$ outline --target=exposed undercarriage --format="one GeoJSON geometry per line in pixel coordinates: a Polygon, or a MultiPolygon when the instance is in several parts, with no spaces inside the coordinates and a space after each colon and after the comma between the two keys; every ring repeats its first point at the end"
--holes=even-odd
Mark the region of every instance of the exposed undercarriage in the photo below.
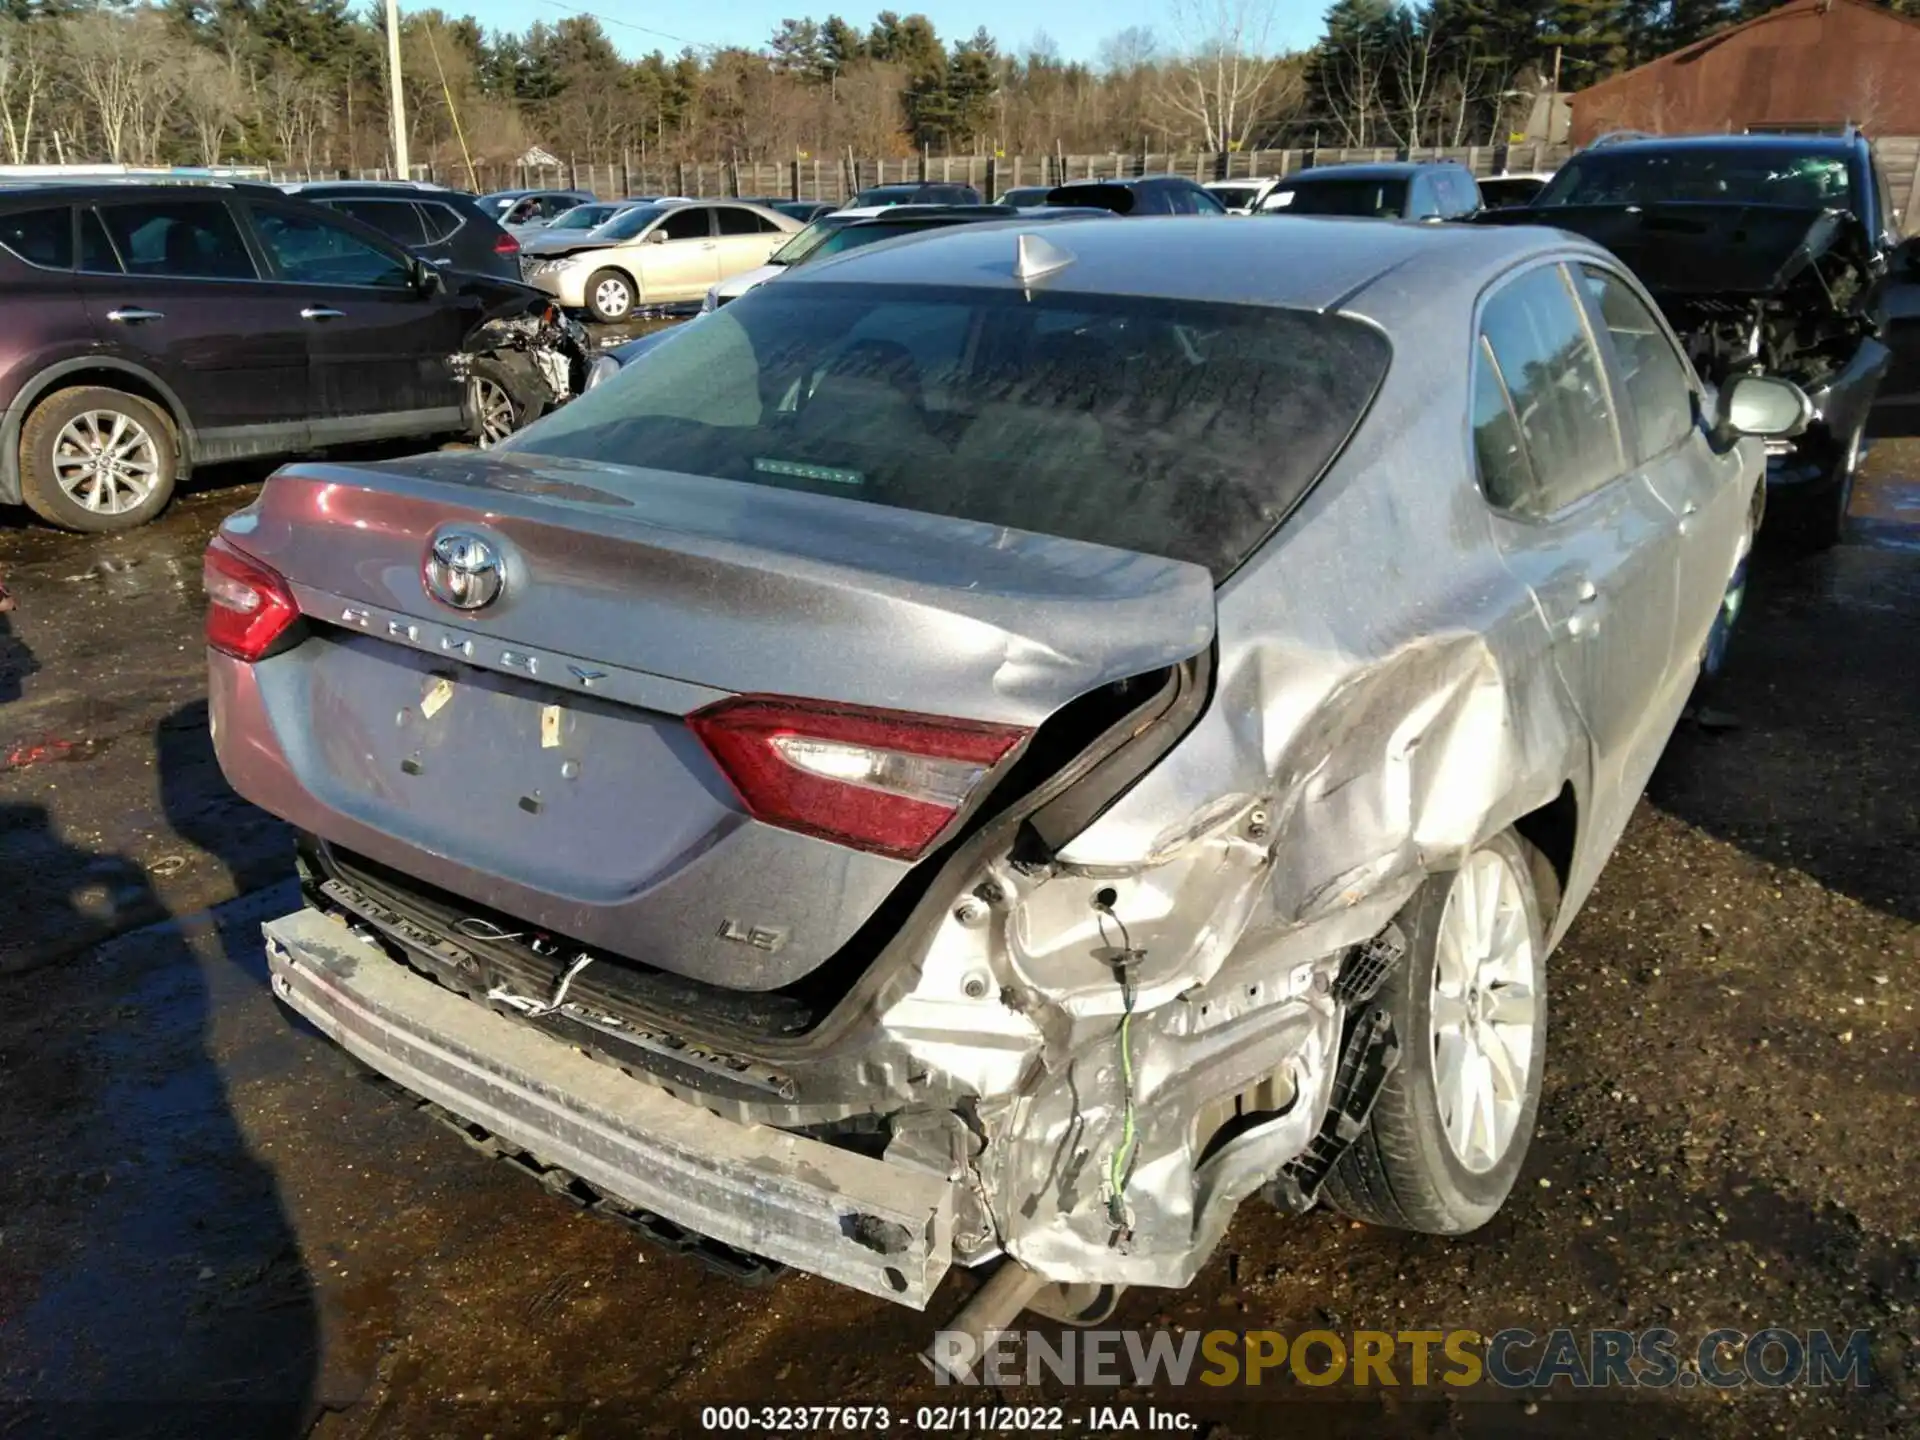
{"type": "Polygon", "coordinates": [[[486,357],[503,364],[519,383],[518,399],[530,419],[582,392],[592,356],[590,341],[583,327],[551,303],[532,312],[488,318],[469,336],[464,349],[451,357],[454,376],[464,389],[474,359],[486,357]]]}

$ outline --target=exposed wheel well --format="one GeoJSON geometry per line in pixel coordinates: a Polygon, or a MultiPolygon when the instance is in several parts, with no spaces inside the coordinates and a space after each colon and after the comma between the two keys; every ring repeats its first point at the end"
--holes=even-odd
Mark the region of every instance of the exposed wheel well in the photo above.
{"type": "Polygon", "coordinates": [[[1578,803],[1571,783],[1566,783],[1553,801],[1519,818],[1513,827],[1551,866],[1561,892],[1565,890],[1569,878],[1578,832],[1578,803]]]}
{"type": "Polygon", "coordinates": [[[183,417],[163,390],[137,372],[113,367],[96,367],[64,372],[32,401],[29,414],[67,389],[97,387],[120,390],[147,400],[161,411],[172,423],[182,468],[190,461],[188,430],[183,417]]]}

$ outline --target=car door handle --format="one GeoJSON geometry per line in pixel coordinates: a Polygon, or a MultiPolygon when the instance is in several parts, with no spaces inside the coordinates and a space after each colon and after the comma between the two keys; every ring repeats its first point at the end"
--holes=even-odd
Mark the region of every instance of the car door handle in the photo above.
{"type": "Polygon", "coordinates": [[[705,250],[712,250],[718,247],[717,246],[715,241],[702,242],[702,248],[705,250]]]}
{"type": "Polygon", "coordinates": [[[345,318],[345,312],[334,308],[322,306],[310,306],[302,309],[300,313],[302,318],[310,321],[321,321],[345,318]]]}
{"type": "Polygon", "coordinates": [[[1597,587],[1590,581],[1583,581],[1580,585],[1577,593],[1580,604],[1585,605],[1594,603],[1598,597],[1597,587]]]}
{"type": "Polygon", "coordinates": [[[432,258],[431,263],[437,267],[445,268],[452,266],[453,262],[451,257],[432,258]]]}
{"type": "Polygon", "coordinates": [[[112,322],[123,324],[137,324],[165,319],[164,313],[139,307],[119,307],[108,312],[107,319],[112,322]]]}

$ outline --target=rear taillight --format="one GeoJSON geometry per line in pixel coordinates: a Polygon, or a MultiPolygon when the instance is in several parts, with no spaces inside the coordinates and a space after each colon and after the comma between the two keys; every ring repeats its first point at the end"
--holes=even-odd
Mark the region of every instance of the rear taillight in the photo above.
{"type": "Polygon", "coordinates": [[[520,242],[511,233],[503,231],[494,244],[494,254],[505,256],[517,255],[521,249],[520,242]]]}
{"type": "Polygon", "coordinates": [[[298,606],[284,578],[243,553],[217,535],[209,545],[204,558],[204,584],[208,599],[206,638],[210,647],[244,662],[254,662],[265,656],[299,618],[298,606]]]}
{"type": "Polygon", "coordinates": [[[744,696],[721,702],[689,716],[689,726],[734,785],[750,814],[764,822],[857,848],[907,860],[917,859],[938,839],[996,768],[1027,737],[1028,731],[1013,727],[777,697],[744,696]]]}

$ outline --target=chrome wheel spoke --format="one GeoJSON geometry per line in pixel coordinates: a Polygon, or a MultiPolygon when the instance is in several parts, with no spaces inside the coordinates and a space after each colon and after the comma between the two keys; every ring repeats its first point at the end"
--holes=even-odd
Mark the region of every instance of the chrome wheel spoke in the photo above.
{"type": "Polygon", "coordinates": [[[1534,1034],[1540,1009],[1532,921],[1519,875],[1502,852],[1483,849],[1453,876],[1435,944],[1430,1020],[1434,1088],[1446,1141],[1461,1164],[1474,1173],[1486,1173],[1505,1159],[1517,1134],[1537,1062],[1534,1034]]]}
{"type": "Polygon", "coordinates": [[[50,458],[54,479],[64,493],[77,504],[94,513],[118,515],[138,507],[152,493],[161,473],[159,450],[150,432],[134,416],[118,411],[86,411],[70,420],[56,435],[50,458]]]}
{"type": "Polygon", "coordinates": [[[1462,1034],[1467,1024],[1467,1009],[1465,999],[1460,994],[1450,994],[1436,988],[1431,1001],[1431,1018],[1434,1031],[1454,1035],[1462,1034]]]}

